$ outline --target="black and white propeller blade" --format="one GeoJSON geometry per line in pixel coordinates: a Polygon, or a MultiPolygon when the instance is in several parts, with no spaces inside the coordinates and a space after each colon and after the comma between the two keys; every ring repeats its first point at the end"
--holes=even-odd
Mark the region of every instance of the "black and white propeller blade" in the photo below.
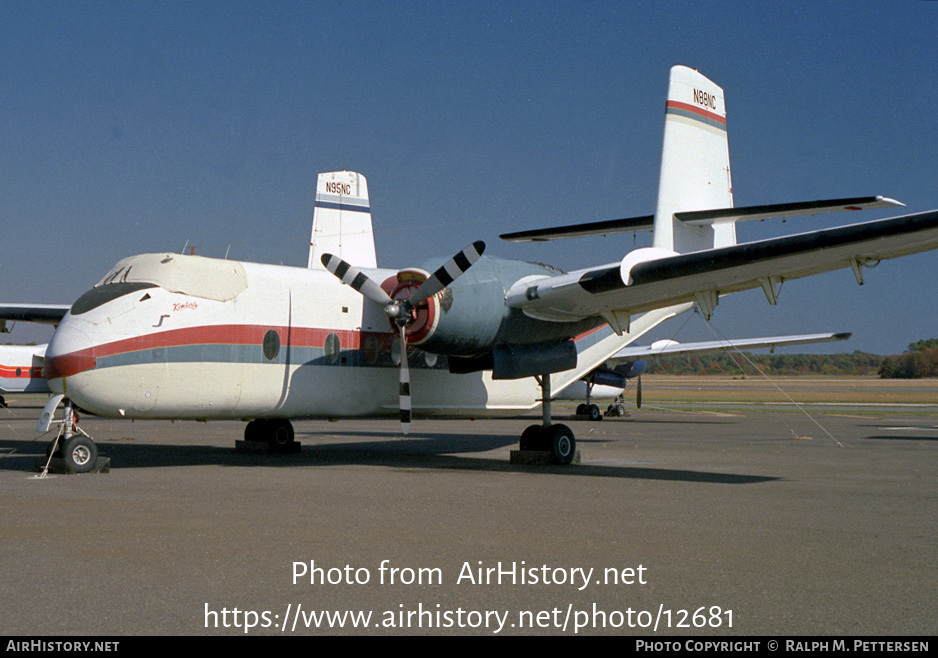
{"type": "Polygon", "coordinates": [[[401,359],[399,373],[399,410],[402,432],[405,436],[408,435],[412,418],[412,407],[410,391],[410,382],[405,325],[400,325],[401,352],[401,359]]]}
{"type": "Polygon", "coordinates": [[[415,306],[443,290],[472,266],[484,252],[485,244],[481,241],[476,241],[462,250],[449,260],[424,281],[409,300],[410,306],[415,306]]]}
{"type": "Polygon", "coordinates": [[[322,265],[345,283],[367,298],[381,305],[391,305],[393,301],[377,282],[371,279],[358,268],[350,264],[338,257],[330,254],[323,254],[321,258],[322,265]]]}
{"type": "Polygon", "coordinates": [[[401,357],[399,375],[399,405],[401,426],[404,436],[409,433],[412,417],[412,409],[407,348],[406,328],[414,319],[413,310],[422,302],[439,293],[464,273],[479,259],[485,248],[484,242],[476,241],[462,250],[446,262],[424,281],[414,292],[409,299],[393,300],[378,283],[366,275],[358,268],[331,254],[322,254],[321,261],[324,267],[345,283],[370,300],[384,307],[386,313],[399,328],[401,341],[401,357]]]}

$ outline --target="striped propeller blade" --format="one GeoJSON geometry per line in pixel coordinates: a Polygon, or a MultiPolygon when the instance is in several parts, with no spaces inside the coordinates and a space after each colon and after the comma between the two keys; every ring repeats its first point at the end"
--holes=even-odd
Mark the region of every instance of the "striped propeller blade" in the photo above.
{"type": "Polygon", "coordinates": [[[409,300],[410,304],[414,306],[438,293],[449,285],[472,266],[484,252],[485,244],[481,241],[476,241],[461,251],[439,268],[420,286],[409,300]]]}
{"type": "Polygon", "coordinates": [[[370,300],[382,305],[393,303],[391,299],[378,283],[371,279],[358,268],[350,264],[338,257],[327,253],[322,255],[321,260],[324,267],[348,285],[370,300]]]}
{"type": "Polygon", "coordinates": [[[407,347],[405,326],[401,326],[400,330],[401,344],[401,358],[399,374],[400,378],[399,403],[399,409],[402,432],[405,436],[408,435],[412,418],[412,412],[410,388],[409,366],[407,355],[407,347]]]}

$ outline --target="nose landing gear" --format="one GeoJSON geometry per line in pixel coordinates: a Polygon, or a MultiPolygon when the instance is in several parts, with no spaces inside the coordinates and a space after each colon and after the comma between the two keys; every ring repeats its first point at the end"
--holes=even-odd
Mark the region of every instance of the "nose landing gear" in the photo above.
{"type": "Polygon", "coordinates": [[[92,437],[78,426],[78,415],[74,410],[70,402],[66,400],[63,417],[56,438],[47,446],[45,463],[42,468],[40,477],[46,477],[50,471],[65,473],[81,473],[100,472],[108,470],[110,460],[99,456],[97,447],[92,437]]]}

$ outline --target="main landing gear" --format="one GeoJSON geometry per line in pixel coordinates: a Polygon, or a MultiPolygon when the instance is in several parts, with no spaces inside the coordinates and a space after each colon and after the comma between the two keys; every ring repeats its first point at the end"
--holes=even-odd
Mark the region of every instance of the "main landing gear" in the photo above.
{"type": "Polygon", "coordinates": [[[562,424],[551,424],[551,417],[550,374],[546,374],[536,379],[541,386],[542,398],[543,420],[541,425],[531,425],[524,430],[520,438],[519,447],[522,452],[530,451],[549,452],[551,462],[555,464],[568,465],[574,461],[576,454],[576,443],[574,435],[570,428],[562,424]]]}
{"type": "Polygon", "coordinates": [[[295,439],[294,429],[291,422],[286,419],[255,419],[247,423],[244,433],[244,440],[248,442],[266,442],[268,446],[268,451],[274,453],[283,453],[300,451],[300,444],[295,439]]]}
{"type": "Polygon", "coordinates": [[[586,385],[586,402],[577,406],[576,411],[576,416],[581,417],[585,417],[591,421],[600,421],[604,418],[602,412],[596,404],[591,402],[591,396],[594,384],[591,377],[585,381],[586,385]]]}

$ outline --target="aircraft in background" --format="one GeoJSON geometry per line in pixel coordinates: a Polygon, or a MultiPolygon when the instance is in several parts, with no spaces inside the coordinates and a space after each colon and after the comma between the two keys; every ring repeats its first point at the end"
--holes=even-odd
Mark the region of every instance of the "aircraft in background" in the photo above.
{"type": "MultiPolygon", "coordinates": [[[[18,393],[49,393],[50,390],[42,373],[46,344],[38,345],[0,345],[0,406],[6,406],[6,395],[18,393]]],[[[0,304],[0,333],[8,333],[7,321],[17,321],[57,325],[71,307],[67,305],[29,304],[0,304]]]]}
{"type": "Polygon", "coordinates": [[[655,357],[706,353],[723,351],[768,348],[772,353],[778,347],[841,341],[849,339],[852,334],[847,332],[763,337],[757,338],[681,343],[674,340],[659,340],[648,346],[631,346],[625,347],[591,373],[562,392],[557,398],[572,400],[587,399],[576,408],[576,415],[595,421],[604,417],[599,407],[591,402],[592,398],[613,399],[605,415],[620,416],[624,415],[623,395],[629,380],[636,379],[636,405],[639,409],[642,405],[641,375],[646,371],[647,360],[655,357]]]}
{"type": "Polygon", "coordinates": [[[0,350],[0,407],[7,406],[5,395],[19,393],[47,393],[51,392],[42,373],[43,362],[46,345],[1,345],[0,350]]]}
{"type": "MultiPolygon", "coordinates": [[[[656,215],[503,235],[508,240],[549,239],[587,234],[653,230],[653,246],[628,252],[621,261],[564,273],[548,266],[483,255],[485,244],[476,241],[449,259],[429,262],[422,268],[388,269],[376,267],[366,180],[355,172],[335,172],[318,177],[310,267],[298,268],[170,254],[144,254],[123,259],[73,304],[46,349],[45,374],[54,395],[42,415],[47,427],[54,405],[65,398],[96,415],[140,419],[246,419],[245,438],[284,448],[294,442],[291,418],[335,418],[398,413],[406,434],[412,412],[478,415],[542,407],[542,423],[529,426],[520,437],[521,450],[548,450],[556,463],[571,463],[576,439],[568,426],[551,423],[551,397],[589,374],[659,323],[696,307],[709,320],[721,295],[759,287],[772,305],[784,280],[850,267],[860,284],[864,264],[938,248],[938,210],[737,245],[735,221],[902,205],[880,196],[741,208],[733,208],[723,90],[695,70],[680,66],[672,68],[667,101],[656,215]]],[[[78,471],[97,455],[93,441],[66,431],[64,451],[78,471]]]]}

